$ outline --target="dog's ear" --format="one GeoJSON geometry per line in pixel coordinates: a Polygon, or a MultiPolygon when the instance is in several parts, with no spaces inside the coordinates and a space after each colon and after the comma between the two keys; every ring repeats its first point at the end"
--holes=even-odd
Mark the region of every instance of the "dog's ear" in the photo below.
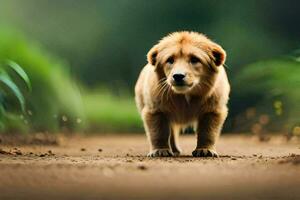
{"type": "Polygon", "coordinates": [[[147,55],[147,57],[148,63],[154,66],[156,66],[157,62],[157,57],[158,53],[157,46],[153,46],[155,47],[151,48],[147,55]]]}
{"type": "Polygon", "coordinates": [[[225,63],[226,57],[226,53],[224,49],[220,46],[218,45],[214,45],[214,47],[212,49],[212,55],[215,66],[218,66],[216,67],[223,65],[225,63]]]}

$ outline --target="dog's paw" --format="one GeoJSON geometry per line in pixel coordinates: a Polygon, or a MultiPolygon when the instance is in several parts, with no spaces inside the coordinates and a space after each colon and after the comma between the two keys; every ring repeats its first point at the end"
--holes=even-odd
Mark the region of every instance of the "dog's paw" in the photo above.
{"type": "Polygon", "coordinates": [[[171,148],[172,150],[173,155],[176,157],[180,156],[180,155],[182,151],[180,148],[176,147],[175,148],[171,148]]]}
{"type": "Polygon", "coordinates": [[[219,157],[217,152],[215,150],[204,148],[198,148],[196,149],[192,152],[192,155],[195,157],[219,157]]]}
{"type": "Polygon", "coordinates": [[[174,151],[173,152],[173,156],[177,157],[180,156],[181,152],[182,151],[176,150],[174,151]]]}
{"type": "Polygon", "coordinates": [[[169,149],[154,149],[156,150],[152,150],[150,153],[149,152],[147,156],[150,157],[170,157],[174,155],[169,149]]]}

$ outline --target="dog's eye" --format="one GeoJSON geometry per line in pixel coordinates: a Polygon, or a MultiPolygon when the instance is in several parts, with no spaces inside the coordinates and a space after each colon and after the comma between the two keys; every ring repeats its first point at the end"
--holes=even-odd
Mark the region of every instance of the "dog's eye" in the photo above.
{"type": "Polygon", "coordinates": [[[190,62],[191,64],[195,64],[200,63],[200,59],[195,56],[191,56],[190,58],[190,62]]]}
{"type": "Polygon", "coordinates": [[[174,57],[172,56],[168,58],[166,62],[170,64],[173,64],[174,62],[174,57]]]}

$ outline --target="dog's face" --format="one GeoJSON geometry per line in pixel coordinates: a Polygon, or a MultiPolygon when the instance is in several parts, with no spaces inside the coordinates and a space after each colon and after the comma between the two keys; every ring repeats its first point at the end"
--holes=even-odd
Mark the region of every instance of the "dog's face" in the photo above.
{"type": "Polygon", "coordinates": [[[147,56],[148,58],[148,62],[154,66],[156,71],[160,74],[160,78],[165,79],[167,83],[175,93],[185,94],[197,88],[201,88],[201,86],[208,86],[211,82],[210,78],[213,74],[218,73],[218,67],[224,64],[226,55],[225,51],[221,47],[204,36],[204,35],[192,32],[176,32],[164,38],[150,50],[147,56]]]}

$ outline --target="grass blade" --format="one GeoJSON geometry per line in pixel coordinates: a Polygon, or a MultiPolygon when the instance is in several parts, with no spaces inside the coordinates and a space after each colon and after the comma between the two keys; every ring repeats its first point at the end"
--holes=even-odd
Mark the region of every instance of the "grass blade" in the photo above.
{"type": "Polygon", "coordinates": [[[9,60],[7,60],[6,63],[7,67],[8,66],[16,72],[21,78],[25,83],[29,91],[31,91],[31,83],[29,79],[29,78],[26,73],[16,62],[9,60]]]}
{"type": "Polygon", "coordinates": [[[11,79],[7,73],[5,71],[1,70],[0,73],[0,82],[7,86],[17,99],[20,104],[21,108],[24,113],[25,110],[25,101],[24,97],[18,87],[11,79]]]}

